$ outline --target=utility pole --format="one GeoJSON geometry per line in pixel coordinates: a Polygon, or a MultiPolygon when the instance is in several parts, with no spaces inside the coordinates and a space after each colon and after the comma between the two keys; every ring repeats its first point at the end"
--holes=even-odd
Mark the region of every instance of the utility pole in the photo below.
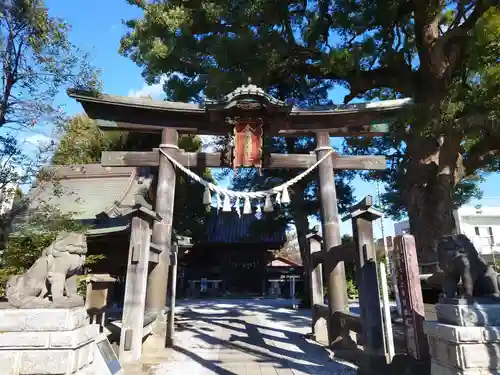
{"type": "Polygon", "coordinates": [[[385,211],[383,207],[381,199],[380,186],[380,182],[377,180],[376,184],[378,204],[383,214],[381,218],[381,234],[383,241],[384,252],[386,260],[391,276],[392,283],[395,296],[398,315],[400,317],[402,317],[402,313],[401,302],[397,286],[397,282],[394,267],[394,263],[389,255],[386,238],[385,236],[384,225],[385,211]]]}

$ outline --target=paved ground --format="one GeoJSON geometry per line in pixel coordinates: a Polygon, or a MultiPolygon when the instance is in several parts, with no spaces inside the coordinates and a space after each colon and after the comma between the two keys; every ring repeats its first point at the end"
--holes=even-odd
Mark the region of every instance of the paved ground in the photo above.
{"type": "Polygon", "coordinates": [[[171,359],[153,367],[151,373],[155,375],[205,375],[212,374],[235,375],[318,375],[355,374],[355,368],[351,365],[330,360],[327,352],[314,342],[305,339],[303,335],[310,332],[311,320],[310,313],[289,309],[290,300],[230,300],[184,301],[179,305],[176,326],[175,347],[168,352],[171,359]]]}

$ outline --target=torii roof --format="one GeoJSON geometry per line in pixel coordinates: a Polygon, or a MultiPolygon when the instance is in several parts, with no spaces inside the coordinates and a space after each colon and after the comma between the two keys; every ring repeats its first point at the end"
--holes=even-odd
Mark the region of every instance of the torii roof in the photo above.
{"type": "Polygon", "coordinates": [[[175,128],[182,133],[213,134],[226,135],[231,129],[231,125],[225,122],[225,115],[232,111],[238,110],[244,115],[250,111],[245,102],[252,102],[260,104],[259,109],[267,119],[269,133],[294,136],[313,133],[320,130],[328,131],[334,135],[339,132],[341,136],[350,135],[379,135],[387,132],[388,124],[395,120],[399,112],[411,104],[411,99],[402,99],[344,105],[320,106],[313,108],[302,108],[290,105],[273,97],[256,85],[248,84],[239,87],[221,100],[207,100],[203,103],[188,103],[165,101],[143,98],[120,96],[73,90],[68,92],[69,96],[81,103],[88,116],[96,121],[102,129],[119,129],[133,131],[156,132],[166,127],[175,128]]]}

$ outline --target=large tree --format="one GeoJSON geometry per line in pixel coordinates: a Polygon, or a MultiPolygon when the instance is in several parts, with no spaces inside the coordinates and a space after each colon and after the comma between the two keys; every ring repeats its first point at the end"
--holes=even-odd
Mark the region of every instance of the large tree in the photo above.
{"type": "MultiPolygon", "coordinates": [[[[57,105],[56,96],[70,87],[92,90],[98,90],[97,72],[90,66],[87,56],[79,51],[68,39],[69,25],[62,20],[51,17],[42,0],[5,0],[0,3],[0,172],[0,190],[3,194],[2,198],[14,193],[20,185],[31,184],[38,173],[41,165],[45,164],[53,145],[50,141],[40,143],[35,140],[48,140],[52,134],[46,130],[65,120],[65,114],[61,107],[57,105]],[[36,141],[30,143],[28,139],[36,141]]],[[[16,205],[14,210],[0,216],[0,225],[7,225],[18,211],[23,209],[23,205],[16,205]]]]}
{"type": "Polygon", "coordinates": [[[165,86],[167,94],[178,99],[195,100],[205,96],[218,97],[244,82],[248,76],[274,94],[286,93],[304,103],[312,103],[334,85],[342,85],[349,90],[345,103],[355,98],[412,97],[414,105],[393,124],[391,136],[392,146],[385,148],[403,161],[392,164],[390,181],[401,198],[399,208],[408,210],[412,230],[417,239],[422,263],[435,261],[436,239],[454,229],[452,197],[459,182],[479,170],[495,167],[498,145],[496,128],[498,111],[500,11],[495,0],[389,0],[372,2],[364,1],[291,1],[285,2],[263,1],[128,1],[144,9],[144,17],[126,22],[131,30],[122,40],[122,51],[144,68],[144,76],[152,83],[159,81],[164,74],[171,74],[165,86]],[[396,176],[401,181],[394,185],[396,176]]]}

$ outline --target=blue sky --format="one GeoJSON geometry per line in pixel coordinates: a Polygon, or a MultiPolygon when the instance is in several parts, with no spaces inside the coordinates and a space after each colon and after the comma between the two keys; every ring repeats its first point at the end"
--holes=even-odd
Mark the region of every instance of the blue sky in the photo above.
{"type": "MultiPolygon", "coordinates": [[[[46,0],[51,15],[63,18],[73,27],[70,36],[73,43],[83,50],[91,54],[93,64],[102,71],[103,91],[110,94],[123,95],[150,94],[154,97],[161,96],[161,86],[148,87],[141,75],[141,70],[132,62],[118,53],[120,39],[126,30],[121,21],[141,16],[140,10],[127,4],[125,0],[98,0],[75,1],[46,0]]],[[[484,193],[483,205],[500,205],[500,195],[497,191],[500,184],[500,174],[494,174],[489,176],[482,186],[484,193]]],[[[376,196],[376,186],[356,179],[354,183],[356,197],[360,199],[369,194],[376,196]]],[[[64,92],[57,99],[66,109],[69,114],[76,114],[83,110],[78,103],[66,97],[64,92]]],[[[341,103],[346,92],[342,89],[332,91],[332,99],[337,103],[341,103]]],[[[386,236],[393,234],[394,230],[392,221],[385,219],[384,224],[386,236]]],[[[342,233],[351,232],[350,223],[343,223],[341,229],[342,233]]],[[[380,234],[380,223],[374,227],[376,237],[380,234]]],[[[50,133],[50,129],[43,129],[46,134],[50,133]]]]}

